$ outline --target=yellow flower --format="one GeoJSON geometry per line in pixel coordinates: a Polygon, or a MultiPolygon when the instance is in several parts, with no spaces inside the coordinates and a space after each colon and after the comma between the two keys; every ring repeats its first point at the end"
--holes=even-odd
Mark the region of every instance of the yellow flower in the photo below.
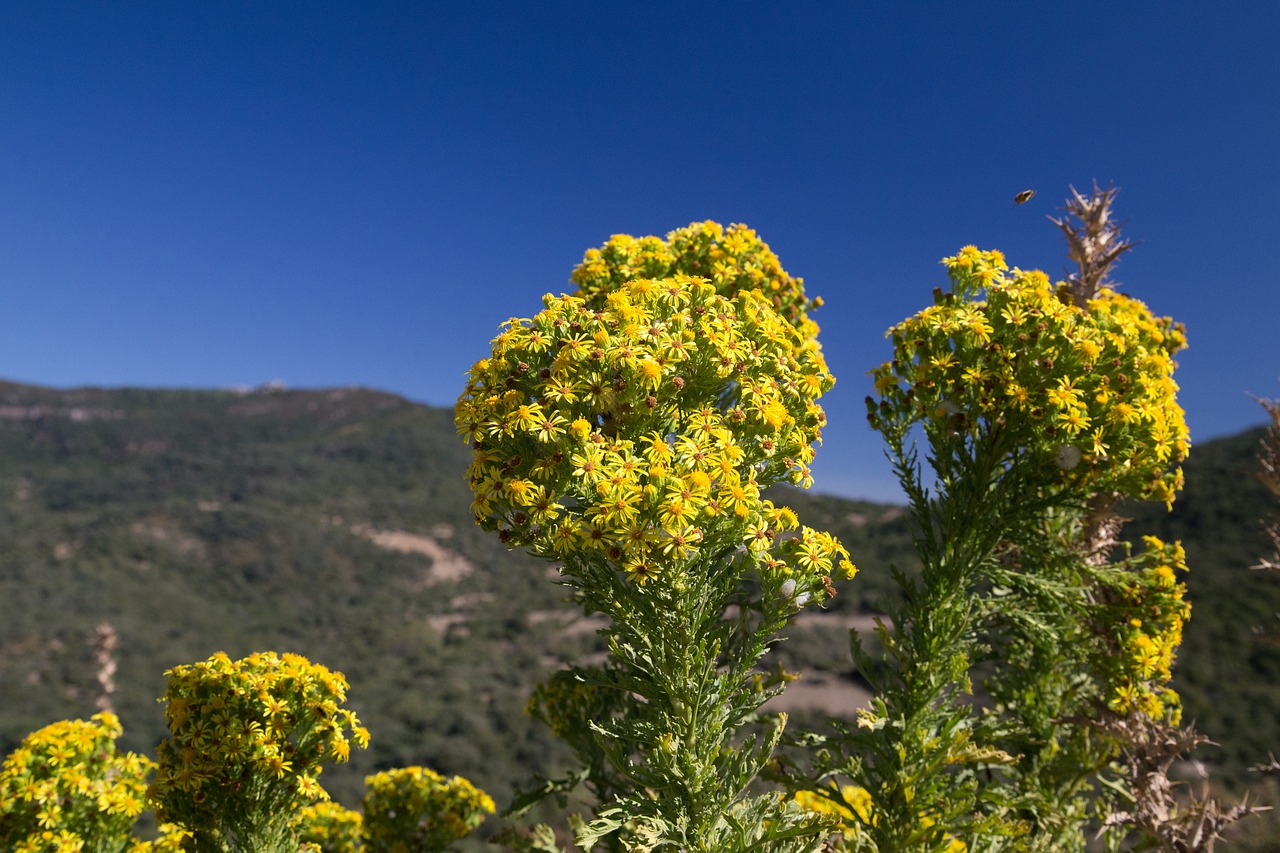
{"type": "Polygon", "coordinates": [[[627,576],[633,583],[643,585],[661,573],[661,564],[653,559],[646,553],[632,555],[623,566],[627,576]]]}
{"type": "Polygon", "coordinates": [[[566,423],[564,416],[557,412],[553,412],[549,415],[544,415],[536,424],[533,430],[540,441],[547,443],[555,443],[566,431],[565,427],[566,423]]]}
{"type": "Polygon", "coordinates": [[[667,537],[661,545],[661,553],[675,560],[685,560],[695,551],[702,538],[702,531],[695,527],[685,527],[685,528],[667,531],[667,537]]]}
{"type": "MultiPolygon", "coordinates": [[[[474,445],[469,474],[477,523],[547,559],[561,559],[579,546],[620,564],[639,545],[636,530],[662,528],[672,535],[714,519],[716,534],[734,542],[759,515],[761,488],[776,482],[812,483],[809,463],[827,418],[816,399],[833,385],[808,312],[817,306],[749,227],[696,223],[662,238],[617,236],[587,254],[573,276],[577,293],[543,298],[544,309],[530,319],[512,318],[496,336],[490,356],[475,363],[456,408],[457,431],[474,445]]],[[[673,554],[688,549],[668,543],[673,554]]]]}
{"type": "Polygon", "coordinates": [[[607,524],[611,526],[624,526],[630,523],[638,514],[642,494],[638,489],[624,487],[609,490],[607,497],[596,507],[599,517],[607,524]]]}
{"type": "Polygon", "coordinates": [[[639,373],[641,378],[642,386],[651,391],[656,391],[660,387],[664,374],[662,366],[659,362],[651,358],[647,358],[639,361],[639,373]]]}
{"type": "Polygon", "coordinates": [[[1074,409],[1060,413],[1057,419],[1058,424],[1067,432],[1073,435],[1077,434],[1088,428],[1090,421],[1088,417],[1080,410],[1074,409]]]}
{"type": "Polygon", "coordinates": [[[682,528],[699,515],[699,509],[693,502],[679,497],[675,497],[664,501],[659,510],[659,518],[663,527],[669,530],[682,528]]]}
{"type": "Polygon", "coordinates": [[[603,466],[603,454],[598,447],[589,444],[580,452],[572,455],[570,459],[573,476],[589,486],[593,486],[604,477],[602,472],[603,466]]]}
{"type": "Polygon", "coordinates": [[[780,429],[788,417],[788,413],[785,406],[778,400],[770,400],[755,408],[757,415],[762,422],[774,430],[780,429]]]}

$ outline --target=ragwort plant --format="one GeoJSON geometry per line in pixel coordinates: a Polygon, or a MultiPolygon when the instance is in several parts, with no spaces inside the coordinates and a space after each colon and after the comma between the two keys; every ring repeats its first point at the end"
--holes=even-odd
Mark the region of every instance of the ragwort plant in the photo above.
{"type": "Polygon", "coordinates": [[[155,780],[148,794],[160,820],[178,825],[192,834],[190,850],[214,853],[293,853],[298,849],[293,825],[296,814],[307,805],[328,797],[317,781],[325,761],[347,761],[352,743],[366,747],[369,735],[351,710],[340,707],[347,694],[346,678],[298,655],[264,652],[234,662],[222,652],[201,663],[178,666],[166,673],[165,714],[172,736],[161,742],[155,780]]]}
{"type": "Polygon", "coordinates": [[[337,853],[437,853],[472,832],[495,807],[489,796],[459,776],[447,780],[427,768],[413,767],[385,771],[366,778],[363,814],[332,803],[317,781],[326,761],[346,761],[352,742],[364,748],[369,736],[352,712],[341,707],[348,687],[343,676],[296,655],[263,652],[235,662],[221,652],[206,661],[169,670],[165,713],[173,736],[161,743],[159,764],[135,753],[118,753],[114,745],[122,730],[116,715],[104,711],[91,719],[56,722],[30,735],[0,764],[0,850],[10,853],[231,853],[235,851],[337,853]],[[148,805],[155,808],[159,838],[141,841],[130,834],[148,805]]]}
{"type": "Polygon", "coordinates": [[[934,304],[890,330],[895,356],[873,372],[877,396],[868,398],[869,421],[882,435],[911,507],[924,572],[918,581],[898,575],[906,597],[879,632],[885,658],[873,661],[854,636],[854,658],[878,691],[871,705],[819,754],[819,794],[845,814],[843,845],[852,850],[1084,850],[1087,827],[1093,824],[1110,850],[1135,835],[1159,845],[1196,818],[1196,808],[1179,815],[1167,788],[1152,788],[1151,746],[1157,742],[1192,746],[1194,738],[1171,736],[1180,719],[1177,697],[1166,683],[1189,608],[1177,572],[1186,570],[1180,546],[1146,536],[1141,553],[1115,555],[1116,503],[1122,499],[1172,501],[1182,479],[1178,466],[1188,451],[1187,428],[1176,398],[1172,356],[1186,344],[1181,327],[1107,285],[1105,270],[1126,247],[1107,220],[1110,189],[1067,207],[1082,222],[1078,232],[1066,227],[1081,273],[1056,286],[1040,271],[1009,270],[1001,254],[968,247],[945,261],[952,286],[934,292],[934,304]],[[916,441],[927,447],[927,472],[917,456],[916,441]]]}
{"type": "Polygon", "coordinates": [[[797,610],[833,595],[832,574],[854,572],[845,549],[831,535],[799,526],[794,513],[761,498],[761,489],[777,482],[811,485],[809,465],[826,419],[817,400],[834,382],[824,362],[800,281],[785,275],[772,252],[746,227],[701,223],[660,238],[614,237],[575,270],[576,295],[544,296],[544,310],[531,318],[509,320],[493,343],[491,356],[475,364],[455,410],[459,432],[474,445],[470,476],[477,522],[508,544],[557,563],[562,581],[585,611],[607,615],[608,663],[555,676],[534,698],[533,707],[574,748],[584,768],[564,785],[583,780],[600,801],[595,818],[576,833],[579,845],[641,850],[666,845],[692,851],[799,849],[815,844],[819,819],[776,796],[749,791],[775,745],[786,717],[761,721],[758,707],[783,688],[783,674],[763,675],[754,666],[797,610]]]}
{"type": "Polygon", "coordinates": [[[298,813],[294,821],[294,828],[297,839],[303,849],[317,853],[359,853],[362,846],[363,816],[360,812],[349,809],[331,800],[323,800],[304,807],[298,813]]]}
{"type": "Polygon", "coordinates": [[[14,853],[62,853],[68,851],[111,853],[139,849],[142,843],[130,836],[136,821],[144,809],[147,779],[154,763],[143,755],[117,752],[115,742],[123,730],[116,715],[104,711],[87,720],[57,721],[27,736],[0,766],[0,849],[14,853]]]}
{"type": "Polygon", "coordinates": [[[366,793],[362,801],[363,820],[362,839],[364,853],[441,853],[454,842],[468,836],[495,808],[493,800],[467,780],[457,776],[447,778],[427,768],[415,766],[386,771],[366,777],[366,793]]]}

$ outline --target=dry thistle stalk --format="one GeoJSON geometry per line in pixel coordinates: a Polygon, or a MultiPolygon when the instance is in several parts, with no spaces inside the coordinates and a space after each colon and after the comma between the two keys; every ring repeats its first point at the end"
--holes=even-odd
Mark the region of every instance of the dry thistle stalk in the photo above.
{"type": "Polygon", "coordinates": [[[1120,531],[1126,521],[1131,520],[1120,516],[1114,511],[1120,496],[1113,494],[1100,494],[1091,498],[1088,504],[1088,510],[1084,520],[1084,532],[1082,549],[1086,563],[1093,566],[1105,565],[1109,561],[1112,548],[1118,543],[1120,531]]]}
{"type": "MultiPolygon", "coordinates": [[[[1181,805],[1175,792],[1175,783],[1168,778],[1168,771],[1177,758],[1209,740],[1189,727],[1182,730],[1139,713],[1122,717],[1111,714],[1099,727],[1124,743],[1125,763],[1134,800],[1130,811],[1110,814],[1104,824],[1108,826],[1126,825],[1146,836],[1153,844],[1151,848],[1166,853],[1212,853],[1216,841],[1227,827],[1246,815],[1265,810],[1243,802],[1225,810],[1214,800],[1206,796],[1192,797],[1187,805],[1181,805]]],[[[1202,771],[1201,778],[1207,781],[1207,773],[1202,771]]]]}
{"type": "Polygon", "coordinates": [[[1111,206],[1119,190],[1115,188],[1100,189],[1095,182],[1092,194],[1086,197],[1070,186],[1072,198],[1067,200],[1064,209],[1068,215],[1060,220],[1049,217],[1066,235],[1070,258],[1078,264],[1078,272],[1067,277],[1067,284],[1076,305],[1082,308],[1105,286],[1111,283],[1107,278],[1110,268],[1123,253],[1135,244],[1120,236],[1120,224],[1111,220],[1111,206]]]}
{"type": "Polygon", "coordinates": [[[1269,754],[1269,763],[1250,766],[1249,769],[1253,771],[1270,775],[1280,777],[1280,761],[1277,760],[1274,754],[1269,754]]]}
{"type": "MultiPolygon", "coordinates": [[[[1225,810],[1207,794],[1207,773],[1203,773],[1206,791],[1185,806],[1180,805],[1168,772],[1175,759],[1209,740],[1190,727],[1179,730],[1168,721],[1137,712],[1125,716],[1107,715],[1098,726],[1120,742],[1134,800],[1129,811],[1112,813],[1104,822],[1105,826],[1125,825],[1147,836],[1162,853],[1209,853],[1225,828],[1256,809],[1246,803],[1225,810]]],[[[1067,277],[1066,288],[1076,306],[1083,309],[1106,287],[1115,287],[1108,275],[1118,258],[1136,244],[1121,236],[1121,225],[1112,218],[1112,206],[1119,190],[1113,187],[1102,189],[1095,183],[1089,197],[1071,187],[1072,197],[1065,202],[1066,218],[1052,220],[1066,235],[1069,256],[1079,269],[1067,277]]],[[[1081,548],[1086,562],[1092,565],[1106,564],[1124,521],[1115,511],[1120,495],[1099,493],[1091,499],[1085,519],[1081,548]]],[[[1280,455],[1262,463],[1275,480],[1273,488],[1280,494],[1280,455]]],[[[1280,404],[1271,412],[1280,425],[1280,404]]]]}

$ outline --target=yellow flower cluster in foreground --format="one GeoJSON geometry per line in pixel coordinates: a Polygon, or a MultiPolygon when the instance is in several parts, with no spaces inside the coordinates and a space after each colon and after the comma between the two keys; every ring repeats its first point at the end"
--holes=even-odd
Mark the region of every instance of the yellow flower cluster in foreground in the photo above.
{"type": "Polygon", "coordinates": [[[149,796],[158,806],[159,817],[196,830],[249,814],[286,810],[327,796],[316,780],[325,761],[347,761],[352,741],[364,748],[369,736],[352,711],[340,707],[349,688],[344,677],[298,655],[263,652],[235,662],[222,652],[203,662],[175,667],[167,673],[166,716],[172,736],[160,744],[156,778],[149,796]]]}
{"type": "Polygon", "coordinates": [[[1139,301],[1105,288],[1081,310],[1062,285],[1055,288],[1041,271],[1008,270],[1001,253],[968,247],[944,261],[952,278],[952,293],[935,292],[935,303],[890,330],[896,357],[872,372],[882,402],[871,417],[904,404],[920,419],[942,424],[958,436],[985,426],[1024,431],[1046,464],[1058,467],[1062,478],[1099,491],[1170,502],[1181,484],[1180,464],[1190,446],[1183,412],[1176,401],[1173,354],[1186,346],[1183,330],[1168,318],[1157,318],[1139,301]]]}
{"type": "MultiPolygon", "coordinates": [[[[470,473],[477,523],[537,555],[555,559],[586,549],[600,553],[643,584],[672,562],[695,558],[703,541],[737,541],[762,554],[795,522],[793,514],[760,499],[761,488],[777,481],[811,484],[809,467],[826,418],[816,399],[834,384],[817,343],[783,318],[757,290],[723,297],[709,281],[678,274],[667,279],[635,279],[590,301],[578,296],[544,296],[545,310],[530,319],[512,319],[493,342],[492,356],[475,364],[455,410],[459,432],[475,445],[470,473]]],[[[837,563],[851,571],[845,550],[830,536],[805,529],[770,564],[778,570],[799,566],[807,574],[828,574],[837,563]]]]}
{"type": "Polygon", "coordinates": [[[352,712],[339,707],[348,690],[344,677],[297,655],[262,652],[234,662],[221,652],[204,662],[169,670],[166,714],[173,737],[161,744],[159,766],[141,755],[116,752],[115,741],[123,730],[113,713],[101,713],[88,720],[59,721],[31,734],[0,764],[0,850],[4,853],[175,853],[188,849],[291,850],[331,853],[379,853],[404,850],[441,851],[473,830],[495,807],[489,796],[459,776],[448,780],[420,766],[393,770],[366,777],[365,816],[332,803],[316,781],[324,760],[346,760],[351,740],[367,746],[368,736],[352,712]],[[156,807],[160,838],[151,842],[129,837],[135,823],[148,805],[156,807]],[[145,777],[155,768],[158,777],[149,791],[145,777]]]}
{"type": "Polygon", "coordinates": [[[53,723],[27,736],[0,766],[0,849],[14,853],[123,850],[134,822],[145,806],[146,776],[153,765],[149,758],[133,753],[117,753],[114,743],[123,730],[115,715],[104,711],[87,720],[66,720],[53,723]]]}

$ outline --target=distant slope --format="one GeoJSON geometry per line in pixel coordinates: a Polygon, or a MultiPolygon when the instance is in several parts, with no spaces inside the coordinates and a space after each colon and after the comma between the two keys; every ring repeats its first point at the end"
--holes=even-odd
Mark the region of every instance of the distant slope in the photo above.
{"type": "Polygon", "coordinates": [[[555,622],[530,623],[528,612],[560,607],[561,590],[546,580],[547,567],[513,554],[472,526],[464,476],[469,450],[453,435],[451,414],[364,389],[254,393],[118,390],[56,391],[0,385],[0,515],[5,533],[0,558],[0,749],[7,752],[23,734],[56,718],[92,713],[92,664],[87,641],[96,623],[109,621],[121,636],[118,703],[130,747],[150,752],[164,732],[158,697],[166,668],[223,650],[236,657],[265,648],[298,652],[349,675],[352,703],[374,732],[374,746],[325,782],[350,792],[373,767],[425,761],[503,789],[507,779],[554,760],[559,747],[521,714],[530,679],[545,667],[543,656],[576,653],[584,638],[559,639],[555,622]]]}
{"type": "MultiPolygon", "coordinates": [[[[550,566],[509,551],[472,524],[464,474],[470,451],[454,434],[452,414],[367,389],[250,392],[90,389],[63,391],[0,383],[0,641],[0,753],[9,751],[24,734],[55,719],[93,713],[93,664],[89,642],[96,624],[108,621],[120,635],[117,707],[125,723],[127,747],[149,752],[165,733],[159,705],[164,669],[222,650],[237,657],[258,649],[292,650],[345,673],[352,683],[351,702],[373,732],[373,747],[324,777],[333,793],[352,802],[364,774],[386,766],[420,763],[469,776],[501,797],[536,772],[549,773],[564,756],[562,746],[522,713],[532,683],[566,661],[599,649],[593,626],[567,605],[550,566]]],[[[780,495],[812,523],[836,528],[863,555],[899,552],[907,540],[894,522],[900,510],[789,491],[780,495]]],[[[847,670],[847,640],[834,621],[795,628],[792,664],[847,670]]],[[[875,583],[845,584],[837,611],[852,612],[876,589],[875,583]]]]}
{"type": "MultiPolygon", "coordinates": [[[[0,752],[7,752],[24,734],[55,719],[93,713],[93,666],[89,641],[98,622],[110,622],[121,635],[117,701],[129,748],[150,752],[164,732],[158,697],[166,668],[223,650],[236,657],[261,648],[300,652],[349,676],[352,705],[373,732],[373,747],[321,780],[342,800],[353,803],[364,774],[386,766],[421,763],[468,776],[502,799],[536,772],[549,773],[565,758],[563,748],[522,713],[532,683],[565,661],[600,650],[592,625],[564,603],[550,566],[509,551],[472,525],[464,473],[470,452],[454,433],[451,413],[362,388],[302,391],[51,390],[0,382],[0,752]]],[[[1180,663],[1188,713],[1224,747],[1220,759],[1233,771],[1280,747],[1277,647],[1255,643],[1252,633],[1280,609],[1280,583],[1247,571],[1263,544],[1256,518],[1265,502],[1248,475],[1256,433],[1197,446],[1187,468],[1188,490],[1171,515],[1142,509],[1128,529],[1186,539],[1193,570],[1189,578],[1195,610],[1180,663]]],[[[900,508],[777,489],[774,500],[794,506],[808,524],[839,533],[863,571],[841,587],[828,615],[794,625],[778,654],[789,666],[808,669],[814,697],[854,698],[845,629],[894,592],[887,566],[916,567],[900,508]]]]}
{"type": "Polygon", "coordinates": [[[1143,533],[1183,541],[1190,569],[1185,578],[1192,610],[1175,668],[1175,686],[1183,696],[1185,717],[1221,746],[1205,748],[1200,757],[1219,762],[1230,775],[1244,774],[1245,767],[1265,761],[1268,752],[1280,752],[1280,645],[1265,638],[1280,634],[1280,577],[1250,570],[1267,552],[1269,544],[1260,519],[1277,511],[1275,500],[1255,476],[1257,447],[1264,431],[1259,429],[1194,446],[1185,467],[1186,488],[1168,513],[1162,505],[1130,508],[1125,514],[1132,518],[1125,531],[1136,540],[1143,533]]]}

